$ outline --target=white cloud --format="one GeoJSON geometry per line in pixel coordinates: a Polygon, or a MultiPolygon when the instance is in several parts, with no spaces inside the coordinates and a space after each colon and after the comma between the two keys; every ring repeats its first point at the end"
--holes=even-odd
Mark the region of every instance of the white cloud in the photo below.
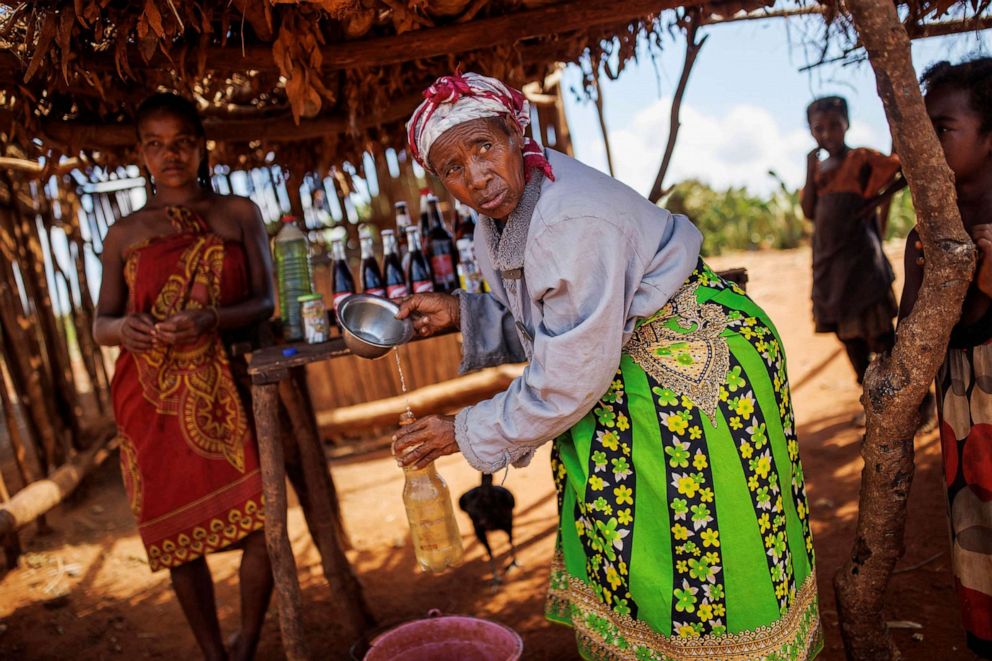
{"type": "MultiPolygon", "coordinates": [[[[717,188],[744,186],[754,193],[765,194],[777,188],[778,184],[768,173],[772,169],[792,188],[802,185],[805,175],[805,156],[814,143],[805,129],[782,130],[768,110],[749,104],[729,105],[721,116],[703,114],[685,103],[681,112],[681,126],[665,185],[691,178],[699,179],[717,188]]],[[[609,132],[617,178],[644,194],[648,192],[657,172],[667,140],[671,99],[664,98],[641,110],[627,126],[617,127],[609,132]]],[[[865,145],[888,151],[888,136],[875,136],[870,127],[855,121],[848,134],[848,144],[865,145]]],[[[601,140],[594,140],[583,153],[585,162],[606,171],[605,149],[601,140]]]]}

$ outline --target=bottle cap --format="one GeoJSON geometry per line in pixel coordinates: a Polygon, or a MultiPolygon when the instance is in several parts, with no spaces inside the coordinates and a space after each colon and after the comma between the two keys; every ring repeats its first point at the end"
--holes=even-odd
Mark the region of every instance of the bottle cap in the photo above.
{"type": "Polygon", "coordinates": [[[471,248],[473,243],[472,239],[468,238],[464,238],[457,240],[456,245],[459,250],[471,248]]]}
{"type": "Polygon", "coordinates": [[[286,357],[290,357],[296,355],[299,350],[294,347],[289,347],[282,350],[282,355],[286,357]]]}
{"type": "Polygon", "coordinates": [[[296,217],[291,214],[285,214],[280,217],[280,222],[285,223],[296,223],[296,217]]]}

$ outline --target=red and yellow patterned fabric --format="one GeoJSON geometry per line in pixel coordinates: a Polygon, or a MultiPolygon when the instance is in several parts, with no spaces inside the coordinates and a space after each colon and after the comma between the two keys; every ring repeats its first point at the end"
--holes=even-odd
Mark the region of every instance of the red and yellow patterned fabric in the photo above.
{"type": "Polygon", "coordinates": [[[951,525],[952,561],[963,623],[967,633],[969,648],[983,658],[992,658],[992,340],[988,339],[990,332],[989,320],[987,316],[974,330],[982,330],[981,337],[961,338],[962,333],[955,334],[937,379],[942,449],[951,525]],[[971,344],[976,339],[982,343],[971,344]]]}
{"type": "MultiPolygon", "coordinates": [[[[121,464],[126,488],[152,570],[174,567],[235,543],[263,526],[264,518],[257,447],[242,398],[237,389],[219,333],[211,333],[188,345],[160,345],[140,355],[121,350],[112,384],[113,403],[121,441],[121,464]]],[[[129,313],[149,313],[158,323],[183,310],[229,306],[242,300],[250,290],[245,253],[241,243],[223,240],[200,218],[185,208],[171,207],[166,210],[176,232],[138,245],[126,254],[125,277],[129,290],[129,313]]]]}

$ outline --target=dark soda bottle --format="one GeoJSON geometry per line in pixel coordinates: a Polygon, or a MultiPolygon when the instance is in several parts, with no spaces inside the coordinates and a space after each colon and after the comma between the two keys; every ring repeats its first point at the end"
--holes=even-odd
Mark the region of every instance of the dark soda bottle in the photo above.
{"type": "Polygon", "coordinates": [[[333,260],[332,275],[333,308],[336,316],[341,301],[348,296],[355,293],[355,283],[348,264],[343,241],[335,239],[332,243],[332,256],[333,260]]]}
{"type": "Polygon", "coordinates": [[[456,269],[457,255],[452,237],[444,225],[437,198],[432,197],[429,201],[429,210],[430,226],[427,243],[427,251],[436,291],[447,292],[454,291],[458,286],[458,281],[456,269]]]}
{"type": "Polygon", "coordinates": [[[410,293],[422,293],[435,291],[434,285],[428,263],[420,249],[420,232],[418,228],[410,226],[407,230],[408,244],[411,250],[409,254],[410,259],[407,269],[407,282],[410,293]]]}
{"type": "Polygon", "coordinates": [[[383,250],[384,254],[382,270],[386,289],[386,296],[390,299],[399,299],[407,296],[409,292],[400,259],[397,254],[397,243],[394,231],[384,229],[381,233],[383,242],[383,250]]]}
{"type": "Polygon", "coordinates": [[[419,229],[419,234],[421,242],[421,250],[426,254],[428,251],[427,244],[427,240],[430,230],[430,210],[429,201],[433,196],[429,188],[424,188],[420,190],[420,206],[419,229]]]}
{"type": "Polygon", "coordinates": [[[367,294],[381,297],[385,295],[386,291],[383,277],[375,258],[373,244],[373,238],[369,236],[361,239],[361,255],[362,259],[361,270],[361,276],[363,292],[367,294]]]}
{"type": "Polygon", "coordinates": [[[474,234],[476,225],[474,212],[469,207],[459,204],[456,209],[456,218],[457,224],[455,230],[455,240],[456,244],[463,239],[468,239],[474,241],[474,234]]]}
{"type": "Polygon", "coordinates": [[[403,201],[395,202],[395,218],[396,232],[395,239],[398,246],[398,252],[401,262],[408,252],[406,232],[406,228],[413,224],[408,211],[407,203],[403,201]]]}

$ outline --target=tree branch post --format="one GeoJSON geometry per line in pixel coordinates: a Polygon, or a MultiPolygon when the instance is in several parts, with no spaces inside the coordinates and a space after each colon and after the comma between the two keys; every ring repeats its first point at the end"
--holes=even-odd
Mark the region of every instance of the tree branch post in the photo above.
{"type": "Polygon", "coordinates": [[[963,227],[956,203],[953,179],[925,109],[910,56],[910,40],[893,4],[884,0],[849,0],[848,6],[875,73],[878,91],[884,105],[896,150],[900,155],[918,216],[918,228],[927,258],[922,287],[913,313],[901,322],[893,352],[875,361],[867,371],[863,400],[867,415],[867,430],[862,452],[865,466],[862,473],[857,531],[850,558],[833,578],[846,654],[850,659],[869,660],[898,658],[899,653],[886,630],[882,600],[896,561],[903,555],[907,500],[914,470],[913,438],[919,417],[918,407],[941,364],[953,325],[958,319],[975,264],[975,249],[963,227]]]}
{"type": "Polygon", "coordinates": [[[680,110],[690,74],[697,56],[708,36],[696,41],[697,32],[700,25],[700,14],[697,10],[687,15],[684,21],[686,28],[686,51],[684,64],[678,84],[674,95],[670,113],[670,125],[667,143],[663,158],[657,175],[648,195],[648,199],[653,203],[657,203],[664,194],[662,187],[674,150],[680,125],[680,110]]]}

